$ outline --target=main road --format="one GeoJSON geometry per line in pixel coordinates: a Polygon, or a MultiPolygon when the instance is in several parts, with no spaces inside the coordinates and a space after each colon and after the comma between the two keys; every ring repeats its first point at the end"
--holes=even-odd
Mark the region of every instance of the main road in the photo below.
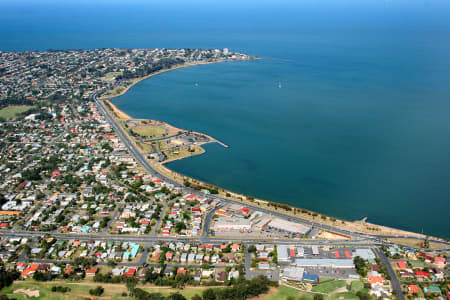
{"type": "Polygon", "coordinates": [[[111,234],[95,233],[91,234],[75,233],[42,232],[20,231],[11,231],[1,231],[2,236],[14,238],[14,237],[40,239],[49,236],[59,239],[72,240],[81,240],[86,241],[90,240],[119,241],[123,241],[143,243],[164,242],[174,242],[178,241],[192,243],[218,244],[231,242],[247,244],[279,244],[302,245],[306,246],[311,245],[358,247],[377,247],[381,244],[368,239],[361,239],[340,241],[300,239],[276,238],[254,238],[242,237],[238,238],[228,237],[212,237],[208,236],[204,237],[164,236],[140,235],[131,235],[111,234]]]}

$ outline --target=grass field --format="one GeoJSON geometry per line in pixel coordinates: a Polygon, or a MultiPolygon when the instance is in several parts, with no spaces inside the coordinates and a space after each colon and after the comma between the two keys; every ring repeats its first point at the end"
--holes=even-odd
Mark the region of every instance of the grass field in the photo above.
{"type": "Polygon", "coordinates": [[[335,278],[329,277],[320,277],[320,279],[319,283],[323,283],[333,281],[335,280],[335,278]]]}
{"type": "Polygon", "coordinates": [[[133,128],[132,129],[133,132],[141,136],[146,137],[160,137],[164,134],[166,133],[166,129],[160,126],[142,125],[141,126],[137,126],[133,128]]]}
{"type": "Polygon", "coordinates": [[[142,288],[142,289],[150,293],[160,293],[166,296],[171,294],[174,293],[179,293],[186,297],[187,299],[191,299],[194,295],[199,294],[197,295],[201,296],[203,291],[210,287],[187,287],[184,289],[176,289],[168,288],[160,287],[162,288],[157,287],[153,287],[145,288],[146,287],[142,288]]]}
{"type": "Polygon", "coordinates": [[[321,284],[318,285],[313,287],[311,291],[316,292],[318,292],[328,294],[338,289],[346,286],[346,281],[342,280],[336,280],[338,281],[333,281],[321,284]]]}
{"type": "Polygon", "coordinates": [[[40,299],[51,300],[68,299],[72,300],[79,299],[84,299],[90,296],[89,290],[98,286],[104,286],[104,293],[101,297],[106,297],[110,299],[127,299],[127,297],[121,297],[122,292],[127,292],[126,287],[122,285],[91,284],[86,282],[80,283],[45,282],[41,283],[30,281],[26,281],[15,283],[9,287],[2,290],[2,294],[6,294],[9,298],[14,298],[19,300],[24,299],[40,299]],[[28,297],[22,292],[14,294],[14,291],[21,289],[28,290],[39,290],[39,297],[28,297]],[[67,293],[54,292],[50,291],[53,286],[62,286],[71,288],[71,291],[67,293]]]}
{"type": "Polygon", "coordinates": [[[29,106],[21,105],[16,106],[12,105],[4,108],[0,110],[0,118],[5,118],[3,119],[10,120],[16,118],[18,114],[25,112],[33,108],[33,106],[29,106]]]}
{"type": "MultiPolygon", "coordinates": [[[[423,242],[420,240],[404,238],[390,238],[392,239],[388,239],[388,240],[398,244],[410,247],[420,248],[420,244],[423,242]]],[[[437,243],[431,242],[428,244],[430,245],[429,249],[432,250],[439,250],[443,249],[442,245],[437,243]]]]}
{"type": "Polygon", "coordinates": [[[114,78],[120,75],[122,75],[122,72],[110,72],[106,74],[105,73],[104,79],[109,80],[114,78]]]}
{"type": "MultiPolygon", "coordinates": [[[[106,299],[120,300],[125,299],[135,299],[133,298],[121,296],[123,292],[128,293],[128,292],[124,284],[109,284],[95,283],[90,281],[74,282],[37,282],[30,280],[31,281],[18,282],[2,290],[0,294],[6,294],[8,297],[20,300],[25,299],[43,299],[56,300],[63,299],[72,300],[85,299],[90,296],[89,290],[101,285],[104,289],[104,293],[100,297],[106,299]],[[21,292],[14,294],[14,291],[21,290],[39,290],[39,297],[29,297],[21,292]],[[52,292],[51,289],[54,286],[61,286],[71,288],[71,291],[66,293],[52,292]]],[[[188,287],[184,289],[176,289],[164,287],[156,287],[146,285],[148,286],[136,286],[150,293],[160,293],[167,296],[168,295],[179,292],[188,299],[192,298],[195,294],[202,295],[203,290],[210,287],[188,287]]]]}
{"type": "Polygon", "coordinates": [[[345,292],[341,293],[337,293],[330,296],[329,300],[359,300],[359,297],[352,293],[348,292],[345,292]]]}
{"type": "Polygon", "coordinates": [[[145,143],[137,142],[136,140],[136,143],[143,152],[153,152],[154,150],[153,146],[145,143]]]}
{"type": "Polygon", "coordinates": [[[263,295],[259,297],[259,299],[266,300],[284,300],[288,298],[290,296],[294,297],[295,299],[299,299],[300,296],[302,300],[310,300],[314,299],[312,294],[302,292],[296,289],[285,286],[280,286],[276,291],[275,293],[269,293],[271,294],[265,296],[263,295]]]}
{"type": "Polygon", "coordinates": [[[360,281],[353,281],[350,286],[350,291],[354,293],[356,293],[361,290],[364,289],[364,283],[360,281]]]}
{"type": "Polygon", "coordinates": [[[164,153],[167,155],[167,160],[175,160],[187,157],[204,153],[205,151],[204,149],[198,146],[194,146],[194,152],[190,152],[187,148],[183,148],[177,151],[168,151],[164,153]]]}

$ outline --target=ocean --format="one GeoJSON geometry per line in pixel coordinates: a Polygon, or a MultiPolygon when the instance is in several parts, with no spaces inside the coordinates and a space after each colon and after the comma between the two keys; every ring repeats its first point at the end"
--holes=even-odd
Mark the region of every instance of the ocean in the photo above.
{"type": "Polygon", "coordinates": [[[450,238],[450,4],[444,1],[364,1],[320,1],[280,1],[275,4],[268,1],[170,2],[152,1],[148,2],[82,1],[57,2],[7,1],[0,4],[3,14],[0,20],[0,51],[115,47],[136,48],[227,48],[261,57],[261,60],[194,66],[161,74],[139,83],[126,94],[111,101],[133,117],[159,119],[179,127],[206,133],[231,146],[227,149],[215,144],[206,145],[206,154],[167,164],[173,170],[236,192],[291,205],[350,220],[368,217],[369,222],[450,238]]]}

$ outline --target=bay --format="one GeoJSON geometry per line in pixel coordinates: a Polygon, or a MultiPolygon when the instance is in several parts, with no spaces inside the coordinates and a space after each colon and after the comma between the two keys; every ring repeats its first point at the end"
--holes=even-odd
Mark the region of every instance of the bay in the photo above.
{"type": "Polygon", "coordinates": [[[204,132],[230,145],[229,150],[213,144],[206,146],[207,154],[167,164],[173,170],[237,192],[292,205],[351,220],[368,216],[372,222],[450,238],[450,9],[448,1],[379,1],[365,0],[326,1],[219,1],[212,3],[200,0],[187,3],[180,1],[43,1],[1,1],[0,51],[115,47],[132,48],[226,48],[262,57],[262,60],[197,66],[164,73],[139,83],[123,96],[112,100],[118,107],[132,116],[162,120],[183,128],[204,132]]]}

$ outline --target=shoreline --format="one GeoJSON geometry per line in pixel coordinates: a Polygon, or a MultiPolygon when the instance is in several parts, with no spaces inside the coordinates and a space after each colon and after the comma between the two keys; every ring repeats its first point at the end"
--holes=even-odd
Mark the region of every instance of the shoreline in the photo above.
{"type": "MultiPolygon", "coordinates": [[[[106,95],[104,96],[102,95],[97,99],[102,100],[106,100],[109,98],[115,98],[123,95],[132,87],[138,83],[144,80],[163,73],[170,71],[184,68],[193,66],[202,65],[213,64],[226,62],[230,62],[232,61],[224,60],[221,60],[217,61],[199,62],[193,63],[179,64],[174,66],[169,69],[163,69],[147,75],[142,77],[133,78],[129,80],[130,84],[122,91],[116,95],[106,95]]],[[[261,58],[257,57],[253,57],[248,59],[249,60],[258,60],[261,58]]],[[[238,61],[244,61],[242,60],[235,60],[238,61]]]]}
{"type": "MultiPolygon", "coordinates": [[[[187,158],[192,156],[187,156],[160,162],[156,162],[152,160],[147,160],[153,168],[165,176],[181,184],[187,181],[201,186],[207,188],[215,188],[219,191],[218,195],[232,200],[241,202],[243,205],[248,204],[256,204],[270,210],[274,210],[273,204],[279,204],[290,208],[290,211],[285,211],[286,216],[299,216],[305,220],[314,221],[320,220],[320,216],[325,216],[328,220],[335,219],[332,223],[324,221],[320,221],[325,225],[333,226],[337,228],[344,229],[363,234],[384,236],[388,239],[406,235],[412,238],[420,239],[431,238],[437,241],[445,241],[445,238],[422,234],[411,231],[363,221],[350,221],[325,215],[296,207],[283,203],[260,199],[230,191],[206,182],[176,172],[167,167],[166,164],[175,161],[187,158]],[[298,211],[306,211],[307,213],[301,213],[298,211]]],[[[119,94],[111,97],[99,97],[99,100],[104,101],[109,103],[114,113],[129,117],[126,119],[134,119],[119,109],[107,99],[124,95],[132,86],[141,81],[165,72],[191,66],[216,63],[228,61],[218,61],[216,62],[209,62],[178,65],[172,68],[161,70],[143,77],[137,79],[123,91],[119,94]]],[[[197,132],[196,133],[209,137],[211,140],[197,145],[204,151],[193,156],[204,154],[206,150],[200,146],[215,142],[224,144],[206,134],[197,132]]],[[[157,120],[175,128],[174,126],[163,121],[157,120]]],[[[139,152],[144,153],[140,149],[139,152]]]]}

